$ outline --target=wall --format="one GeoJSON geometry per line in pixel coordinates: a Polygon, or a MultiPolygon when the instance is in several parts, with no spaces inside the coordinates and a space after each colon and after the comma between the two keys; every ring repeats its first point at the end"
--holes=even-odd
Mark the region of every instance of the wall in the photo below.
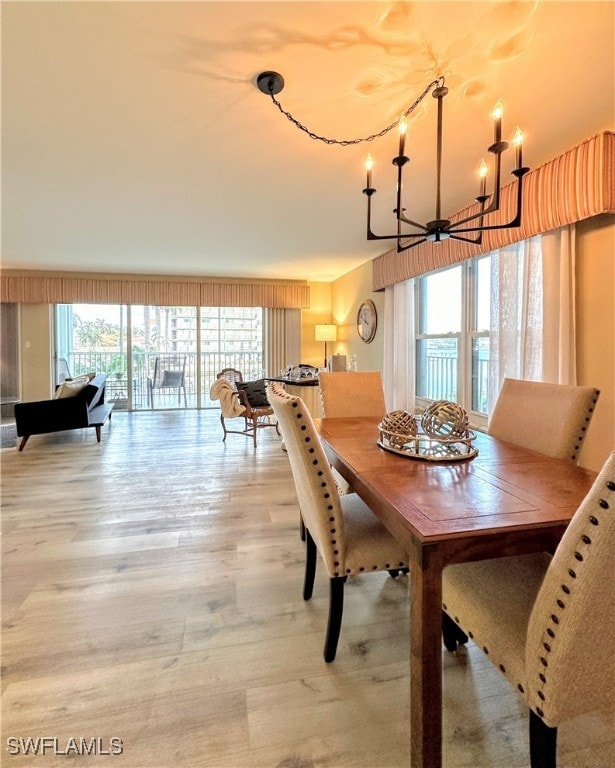
{"type": "MultiPolygon", "coordinates": [[[[311,282],[309,286],[310,290],[310,307],[301,311],[301,360],[287,362],[292,363],[303,363],[321,367],[324,362],[324,342],[316,342],[314,338],[315,333],[314,329],[316,324],[328,324],[333,322],[331,311],[331,283],[311,282]]],[[[330,342],[327,346],[328,355],[336,352],[336,343],[330,342]]]]}
{"type": "Polygon", "coordinates": [[[615,216],[604,215],[577,224],[576,277],[577,323],[577,384],[597,387],[602,392],[580,457],[580,465],[596,470],[600,469],[610,451],[615,450],[615,216]]]}
{"type": "Polygon", "coordinates": [[[369,261],[338,279],[332,285],[331,302],[332,322],[338,325],[338,340],[335,351],[341,354],[356,354],[358,371],[382,370],[383,363],[384,335],[383,323],[384,315],[384,292],[372,292],[372,262],[369,261]],[[359,306],[366,299],[371,299],[375,304],[378,316],[376,334],[371,343],[367,344],[360,339],[357,332],[356,323],[359,306]]]}
{"type": "Polygon", "coordinates": [[[52,362],[51,358],[52,340],[52,307],[48,304],[21,304],[20,309],[20,360],[21,400],[26,401],[32,401],[51,398],[52,390],[52,362]]]}

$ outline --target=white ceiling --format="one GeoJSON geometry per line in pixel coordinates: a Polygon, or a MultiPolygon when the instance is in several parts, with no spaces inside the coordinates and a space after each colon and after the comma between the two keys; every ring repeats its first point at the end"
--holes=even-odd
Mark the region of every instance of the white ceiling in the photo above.
{"type": "MultiPolygon", "coordinates": [[[[374,178],[378,230],[391,233],[392,158],[397,148],[396,131],[368,145],[341,148],[313,141],[287,121],[254,85],[257,73],[273,69],[282,73],[287,84],[278,99],[313,131],[340,139],[360,137],[379,130],[397,117],[438,74],[445,74],[450,91],[445,101],[445,146],[443,214],[453,213],[478,193],[477,167],[492,140],[491,111],[499,97],[505,102],[504,138],[510,138],[517,124],[527,133],[524,160],[534,168],[598,131],[614,128],[614,2],[434,2],[325,2],[2,2],[3,268],[14,268],[332,280],[387,249],[386,244],[365,241],[364,156],[370,150],[377,160],[374,178]]],[[[429,96],[414,114],[407,143],[412,172],[405,189],[407,214],[422,221],[433,218],[434,100],[429,96]]]]}

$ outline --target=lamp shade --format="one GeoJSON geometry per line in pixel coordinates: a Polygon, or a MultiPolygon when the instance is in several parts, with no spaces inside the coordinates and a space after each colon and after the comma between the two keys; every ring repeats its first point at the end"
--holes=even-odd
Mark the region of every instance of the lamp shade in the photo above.
{"type": "Polygon", "coordinates": [[[315,327],[315,341],[327,342],[330,341],[337,341],[337,326],[332,324],[316,324],[315,327]]]}

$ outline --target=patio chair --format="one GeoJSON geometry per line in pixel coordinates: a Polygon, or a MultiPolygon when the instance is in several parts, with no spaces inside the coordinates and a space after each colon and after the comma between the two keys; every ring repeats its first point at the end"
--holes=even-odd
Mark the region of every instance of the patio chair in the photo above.
{"type": "Polygon", "coordinates": [[[56,384],[59,385],[63,383],[67,379],[72,378],[72,374],[69,367],[68,361],[64,358],[57,358],[57,369],[56,384]]]}
{"type": "Polygon", "coordinates": [[[148,403],[150,408],[154,409],[154,392],[164,390],[177,390],[178,400],[178,404],[181,405],[181,393],[183,389],[184,403],[184,407],[187,407],[187,401],[185,383],[185,374],[186,356],[175,354],[162,354],[157,356],[155,360],[153,377],[147,377],[148,395],[148,403]]]}
{"type": "Polygon", "coordinates": [[[274,427],[278,435],[280,434],[277,422],[270,419],[274,412],[267,399],[266,392],[266,385],[264,380],[244,382],[242,373],[238,369],[230,368],[225,368],[218,373],[210,392],[210,397],[221,401],[221,410],[220,419],[223,431],[223,442],[226,441],[227,434],[244,434],[253,438],[254,447],[257,447],[257,432],[265,427],[274,427]],[[229,429],[226,424],[226,419],[239,417],[244,418],[244,430],[229,429]]]}

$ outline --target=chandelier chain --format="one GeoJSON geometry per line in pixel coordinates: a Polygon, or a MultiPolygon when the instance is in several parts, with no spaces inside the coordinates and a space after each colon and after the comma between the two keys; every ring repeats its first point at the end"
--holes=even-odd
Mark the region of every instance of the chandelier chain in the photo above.
{"type": "MultiPolygon", "coordinates": [[[[311,139],[320,141],[329,145],[334,145],[347,146],[372,141],[385,135],[398,125],[399,118],[378,132],[362,138],[340,140],[319,135],[312,131],[293,116],[291,113],[284,109],[273,93],[270,93],[271,99],[281,113],[298,128],[307,134],[311,139]]],[[[431,82],[417,98],[402,114],[406,117],[413,112],[416,108],[433,88],[444,86],[444,77],[440,77],[431,82]]]]}

